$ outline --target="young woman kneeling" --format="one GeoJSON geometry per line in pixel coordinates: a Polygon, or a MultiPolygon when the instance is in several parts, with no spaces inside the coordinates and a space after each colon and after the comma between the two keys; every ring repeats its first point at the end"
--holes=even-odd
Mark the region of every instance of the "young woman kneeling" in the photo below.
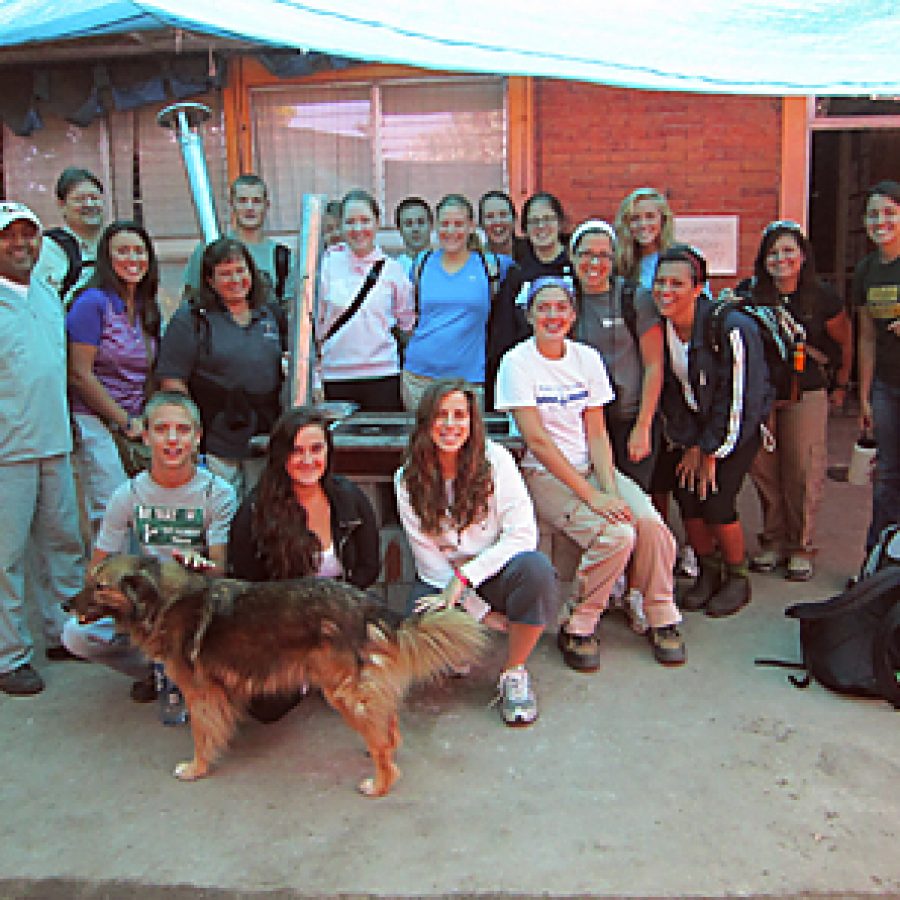
{"type": "Polygon", "coordinates": [[[419,405],[405,463],[395,476],[398,511],[415,559],[417,578],[410,595],[409,612],[460,605],[491,628],[508,634],[506,662],[499,681],[502,716],[507,725],[528,725],[537,718],[537,705],[525,664],[549,621],[555,616],[558,602],[557,577],[547,557],[536,551],[537,531],[530,498],[510,452],[487,438],[474,386],[458,381],[437,381],[428,387],[419,405]]]}

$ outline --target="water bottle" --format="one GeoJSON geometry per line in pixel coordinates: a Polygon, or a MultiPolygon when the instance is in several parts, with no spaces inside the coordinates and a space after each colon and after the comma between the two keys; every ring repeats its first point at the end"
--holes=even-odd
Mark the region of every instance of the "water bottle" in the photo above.
{"type": "Polygon", "coordinates": [[[156,684],[160,721],[165,725],[180,725],[188,722],[188,712],[183,695],[177,685],[166,676],[163,664],[156,662],[154,666],[154,675],[156,684]]]}

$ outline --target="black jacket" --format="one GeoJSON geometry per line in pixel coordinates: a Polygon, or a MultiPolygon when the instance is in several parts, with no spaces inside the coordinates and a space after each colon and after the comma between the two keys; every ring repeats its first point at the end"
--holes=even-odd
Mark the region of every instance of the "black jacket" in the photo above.
{"type": "MultiPolygon", "coordinates": [[[[333,546],[343,568],[345,580],[365,590],[375,581],[380,571],[379,536],[374,513],[366,496],[351,480],[339,475],[330,475],[322,483],[330,504],[333,546]]],[[[253,581],[269,581],[253,532],[252,521],[258,493],[255,489],[242,503],[232,522],[229,536],[228,559],[232,577],[253,581]]]]}
{"type": "Polygon", "coordinates": [[[668,439],[677,446],[687,448],[698,445],[704,453],[720,458],[727,457],[746,440],[757,434],[774,401],[774,391],[770,383],[762,341],[755,321],[737,310],[728,313],[724,320],[723,350],[720,355],[712,348],[709,332],[709,319],[714,303],[705,293],[698,297],[688,353],[688,378],[699,410],[693,410],[686,401],[681,381],[673,373],[667,335],[665,355],[665,378],[660,406],[668,439]]]}

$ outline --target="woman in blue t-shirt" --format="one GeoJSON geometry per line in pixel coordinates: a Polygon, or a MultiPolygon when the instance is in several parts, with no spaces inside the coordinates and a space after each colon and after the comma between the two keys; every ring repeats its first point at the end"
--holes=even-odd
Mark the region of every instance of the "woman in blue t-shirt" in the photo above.
{"type": "Polygon", "coordinates": [[[506,276],[513,261],[507,256],[490,254],[486,257],[480,250],[471,250],[474,225],[474,212],[471,204],[463,195],[451,194],[443,198],[435,208],[439,249],[434,252],[426,251],[415,260],[413,267],[418,323],[407,347],[402,382],[403,403],[407,411],[415,411],[425,390],[437,379],[460,378],[474,385],[483,405],[486,374],[486,347],[488,323],[492,300],[490,278],[496,276],[501,282],[506,276]]]}
{"type": "Polygon", "coordinates": [[[99,241],[94,272],[85,289],[76,296],[65,319],[68,339],[70,401],[79,437],[76,458],[84,489],[88,515],[95,533],[98,529],[110,496],[127,477],[111,434],[115,430],[138,440],[143,430],[140,416],[144,401],[146,380],[153,366],[160,329],[160,313],[157,300],[159,277],[157,259],[149,236],[142,226],[130,221],[116,221],[106,228],[99,241]]]}

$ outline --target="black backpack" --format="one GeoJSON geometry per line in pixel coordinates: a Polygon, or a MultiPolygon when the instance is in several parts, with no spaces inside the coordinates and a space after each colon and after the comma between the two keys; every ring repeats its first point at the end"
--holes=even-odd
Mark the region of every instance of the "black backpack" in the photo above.
{"type": "Polygon", "coordinates": [[[799,376],[805,368],[805,330],[783,306],[772,306],[752,303],[752,297],[741,292],[736,294],[721,295],[707,321],[707,343],[718,356],[722,356],[725,337],[724,321],[729,312],[737,310],[754,322],[760,335],[771,382],[775,390],[775,405],[783,405],[796,401],[799,397],[799,376]]]}
{"type": "Polygon", "coordinates": [[[765,659],[756,660],[757,664],[802,669],[808,674],[803,678],[789,677],[796,687],[807,687],[813,677],[830,690],[857,696],[881,697],[900,710],[900,566],[887,566],[870,577],[865,577],[842,593],[825,601],[796,604],[785,609],[785,616],[799,620],[803,664],[765,659]]]}
{"type": "Polygon", "coordinates": [[[59,289],[60,298],[64,300],[71,289],[78,281],[82,271],[85,266],[78,243],[74,236],[63,228],[53,228],[44,232],[44,237],[49,238],[59,245],[64,252],[68,262],[68,267],[59,289]]]}

